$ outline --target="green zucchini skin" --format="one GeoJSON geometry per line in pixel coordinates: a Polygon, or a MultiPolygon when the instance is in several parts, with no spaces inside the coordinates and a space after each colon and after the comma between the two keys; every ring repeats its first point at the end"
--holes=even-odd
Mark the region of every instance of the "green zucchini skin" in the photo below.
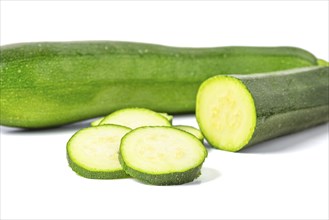
{"type": "Polygon", "coordinates": [[[119,160],[121,165],[125,171],[130,176],[139,176],[138,180],[147,184],[154,185],[180,185],[186,183],[191,182],[202,174],[201,173],[202,164],[196,167],[181,173],[176,172],[172,173],[164,174],[146,174],[130,167],[126,165],[126,164],[122,158],[122,154],[119,154],[119,160]]]}
{"type": "Polygon", "coordinates": [[[101,171],[93,172],[86,169],[85,169],[77,164],[72,160],[70,158],[67,153],[67,158],[69,165],[72,169],[74,171],[79,175],[86,178],[93,179],[117,179],[126,178],[130,176],[124,172],[123,170],[112,172],[105,172],[101,171]]]}
{"type": "Polygon", "coordinates": [[[329,121],[329,67],[313,67],[309,68],[296,69],[272,74],[260,74],[253,77],[237,76],[246,85],[253,97],[257,111],[257,116],[256,127],[252,138],[247,146],[250,146],[263,141],[287,134],[296,132],[329,121]]]}
{"type": "Polygon", "coordinates": [[[17,44],[1,46],[0,78],[1,92],[0,104],[1,108],[1,125],[28,128],[42,128],[58,126],[90,118],[106,115],[118,109],[130,107],[139,107],[148,108],[158,112],[179,113],[195,112],[195,98],[199,85],[206,79],[214,75],[239,73],[244,74],[272,71],[317,65],[317,59],[307,51],[298,48],[288,47],[229,47],[207,48],[178,48],[148,44],[124,42],[98,41],[84,42],[46,42],[17,44]]]}
{"type": "Polygon", "coordinates": [[[325,105],[321,106],[302,109],[284,113],[274,114],[270,116],[265,116],[257,118],[257,125],[254,133],[252,138],[246,147],[277,137],[300,131],[329,121],[329,105],[325,105]]]}

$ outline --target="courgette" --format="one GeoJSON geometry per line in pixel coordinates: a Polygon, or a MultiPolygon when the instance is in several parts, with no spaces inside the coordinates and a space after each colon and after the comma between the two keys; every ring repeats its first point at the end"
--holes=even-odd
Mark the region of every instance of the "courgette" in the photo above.
{"type": "Polygon", "coordinates": [[[99,124],[99,125],[110,124],[115,124],[120,125],[134,129],[139,127],[148,126],[171,126],[171,124],[166,117],[165,117],[158,113],[148,109],[142,108],[124,108],[126,109],[121,109],[114,112],[104,118],[99,124]]]}
{"type": "Polygon", "coordinates": [[[16,44],[1,46],[0,77],[1,95],[0,100],[1,112],[0,125],[29,128],[40,128],[57,126],[108,114],[119,109],[129,107],[145,107],[159,112],[178,113],[195,112],[195,99],[198,88],[203,81],[214,75],[238,73],[243,74],[271,71],[317,65],[317,59],[310,53],[302,49],[290,47],[229,47],[207,48],[178,48],[156,45],[137,43],[101,41],[85,42],[41,42],[16,44]]]}
{"type": "Polygon", "coordinates": [[[119,161],[118,154],[121,138],[132,129],[126,127],[115,125],[101,125],[103,126],[91,127],[82,129],[75,133],[67,143],[67,156],[69,164],[73,171],[74,171],[81,176],[93,179],[112,179],[123,178],[128,176],[122,168],[119,161]]]}
{"type": "Polygon", "coordinates": [[[260,74],[227,76],[215,76],[203,82],[198,91],[196,105],[196,117],[200,128],[209,143],[216,148],[229,151],[237,151],[245,147],[273,138],[291,133],[323,123],[328,122],[329,118],[329,67],[310,67],[276,72],[260,74]]]}
{"type": "Polygon", "coordinates": [[[156,185],[176,185],[191,182],[201,174],[200,170],[207,155],[207,150],[199,140],[191,134],[171,127],[141,127],[130,132],[122,138],[119,154],[119,160],[126,173],[139,180],[146,183],[156,185]]]}

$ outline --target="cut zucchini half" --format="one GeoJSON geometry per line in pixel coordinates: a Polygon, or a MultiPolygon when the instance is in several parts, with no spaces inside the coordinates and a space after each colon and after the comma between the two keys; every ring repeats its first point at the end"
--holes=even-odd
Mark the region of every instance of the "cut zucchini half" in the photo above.
{"type": "Polygon", "coordinates": [[[329,118],[329,67],[310,67],[267,73],[252,74],[247,76],[238,75],[230,76],[217,76],[210,78],[202,83],[197,94],[196,105],[196,117],[200,128],[206,139],[213,147],[229,151],[237,151],[241,149],[273,138],[292,133],[323,123],[328,122],[329,118]]]}
{"type": "Polygon", "coordinates": [[[69,164],[73,171],[74,171],[81,176],[93,179],[110,179],[123,178],[128,176],[121,167],[118,157],[118,153],[122,137],[132,129],[117,125],[101,125],[103,126],[92,127],[81,129],[71,137],[67,144],[67,156],[69,164]]]}
{"type": "Polygon", "coordinates": [[[205,140],[204,139],[204,137],[200,130],[194,127],[185,125],[177,125],[173,127],[187,132],[193,135],[201,141],[205,140]]]}
{"type": "Polygon", "coordinates": [[[120,147],[119,159],[123,168],[128,174],[145,183],[156,185],[175,185],[182,184],[193,181],[195,179],[201,174],[201,167],[207,155],[207,151],[203,144],[196,138],[192,135],[178,129],[171,127],[143,127],[132,131],[123,137],[120,147]]]}
{"type": "Polygon", "coordinates": [[[158,113],[148,109],[140,108],[126,108],[114,112],[111,114],[105,117],[100,123],[100,125],[109,124],[115,124],[120,125],[134,129],[139,127],[148,126],[171,126],[171,124],[167,119],[167,118],[158,113]]]}

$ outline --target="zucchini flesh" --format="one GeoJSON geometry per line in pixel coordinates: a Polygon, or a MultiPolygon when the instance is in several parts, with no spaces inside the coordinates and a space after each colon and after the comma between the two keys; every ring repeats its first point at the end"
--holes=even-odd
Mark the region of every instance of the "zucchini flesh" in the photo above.
{"type": "Polygon", "coordinates": [[[128,107],[140,107],[152,109],[159,112],[178,113],[195,112],[195,99],[198,88],[203,81],[214,75],[239,73],[244,74],[264,72],[317,65],[317,59],[307,51],[298,48],[286,47],[229,47],[207,48],[178,48],[147,44],[123,42],[97,41],[95,42],[51,42],[18,44],[1,46],[0,77],[1,95],[0,99],[1,111],[0,125],[29,128],[41,128],[61,125],[108,114],[116,110],[128,107]]]}
{"type": "Polygon", "coordinates": [[[329,67],[312,67],[261,74],[226,76],[215,76],[205,81],[200,87],[197,96],[196,113],[196,117],[201,130],[210,144],[216,148],[229,151],[237,151],[243,148],[263,141],[294,132],[323,123],[328,122],[329,118],[329,67]]]}
{"type": "Polygon", "coordinates": [[[122,109],[115,112],[105,117],[100,123],[100,125],[109,124],[115,124],[125,126],[130,128],[133,129],[144,126],[171,126],[171,123],[164,117],[158,113],[148,109],[140,108],[125,108],[127,109],[122,109]]]}
{"type": "Polygon", "coordinates": [[[207,151],[201,142],[191,134],[171,127],[143,127],[132,131],[126,135],[124,137],[121,142],[119,157],[120,162],[124,170],[130,175],[143,182],[155,185],[176,185],[191,182],[201,174],[200,171],[202,165],[207,155],[207,151]]]}
{"type": "Polygon", "coordinates": [[[123,178],[128,176],[121,167],[118,157],[118,153],[120,145],[121,138],[132,129],[116,125],[104,125],[100,126],[87,128],[82,129],[73,135],[67,144],[67,156],[69,164],[73,171],[74,171],[81,176],[94,179],[110,179],[123,178]]]}
{"type": "Polygon", "coordinates": [[[201,141],[203,141],[204,137],[200,130],[194,127],[185,125],[177,125],[173,127],[187,132],[193,135],[201,141]]]}

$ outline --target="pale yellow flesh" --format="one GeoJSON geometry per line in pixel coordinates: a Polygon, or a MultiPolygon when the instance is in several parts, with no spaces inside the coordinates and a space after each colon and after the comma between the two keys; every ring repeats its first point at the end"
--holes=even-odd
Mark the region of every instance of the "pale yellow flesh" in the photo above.
{"type": "Polygon", "coordinates": [[[118,126],[104,125],[106,126],[101,126],[84,129],[79,132],[70,140],[69,145],[69,155],[72,160],[79,165],[89,170],[102,171],[111,171],[122,170],[121,166],[118,159],[118,155],[121,139],[124,135],[130,131],[131,129],[118,126]]]}
{"type": "Polygon", "coordinates": [[[125,162],[128,166],[140,171],[157,174],[162,174],[182,171],[186,171],[199,165],[204,161],[207,153],[205,148],[199,140],[186,132],[172,128],[150,127],[146,127],[135,130],[128,134],[123,140],[120,151],[125,162]]]}
{"type": "Polygon", "coordinates": [[[128,109],[123,109],[115,112],[105,117],[100,123],[100,125],[109,124],[115,124],[125,126],[130,128],[133,129],[140,127],[147,126],[171,126],[171,123],[163,116],[156,112],[147,109],[137,108],[130,108],[128,109]]]}
{"type": "Polygon", "coordinates": [[[230,151],[238,151],[246,145],[251,138],[256,125],[256,110],[252,96],[248,90],[241,81],[233,77],[221,76],[217,76],[209,79],[203,83],[198,92],[197,98],[196,113],[197,120],[203,133],[210,144],[217,148],[230,151]]]}
{"type": "Polygon", "coordinates": [[[174,127],[187,132],[193,135],[200,140],[203,140],[204,138],[204,137],[200,130],[198,130],[198,129],[191,126],[181,125],[178,125],[174,126],[174,127]]]}

